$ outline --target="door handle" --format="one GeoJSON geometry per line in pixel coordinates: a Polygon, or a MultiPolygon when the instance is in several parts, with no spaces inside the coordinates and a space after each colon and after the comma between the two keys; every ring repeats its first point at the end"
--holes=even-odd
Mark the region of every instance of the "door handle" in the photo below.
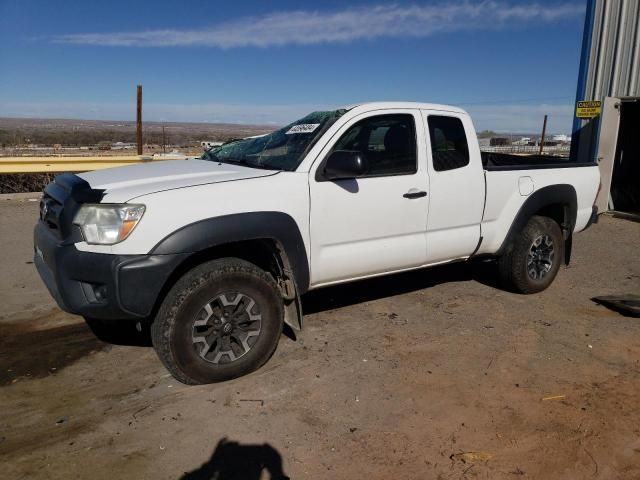
{"type": "Polygon", "coordinates": [[[416,189],[413,188],[403,195],[404,198],[413,199],[419,198],[427,196],[427,192],[425,191],[420,191],[416,189]]]}

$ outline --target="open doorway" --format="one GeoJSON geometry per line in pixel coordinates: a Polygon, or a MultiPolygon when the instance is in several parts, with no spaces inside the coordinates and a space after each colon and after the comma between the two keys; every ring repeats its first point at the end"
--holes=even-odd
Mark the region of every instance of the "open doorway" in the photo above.
{"type": "Polygon", "coordinates": [[[612,174],[610,192],[610,206],[612,210],[636,215],[640,215],[640,99],[622,99],[620,106],[620,123],[612,174]]]}

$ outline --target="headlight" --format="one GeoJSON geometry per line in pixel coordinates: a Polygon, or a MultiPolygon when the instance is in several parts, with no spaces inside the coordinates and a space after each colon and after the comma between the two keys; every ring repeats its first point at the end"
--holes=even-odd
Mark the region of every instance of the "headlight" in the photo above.
{"type": "Polygon", "coordinates": [[[81,228],[85,241],[90,244],[94,244],[111,245],[125,240],[130,234],[143,216],[145,209],[145,205],[115,204],[83,204],[72,222],[81,228]]]}

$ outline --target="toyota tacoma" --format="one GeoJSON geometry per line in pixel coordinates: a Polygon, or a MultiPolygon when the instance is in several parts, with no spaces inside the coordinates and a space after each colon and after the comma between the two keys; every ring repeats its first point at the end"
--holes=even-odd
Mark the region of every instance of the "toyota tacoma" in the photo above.
{"type": "Polygon", "coordinates": [[[285,322],[295,330],[302,328],[301,296],[310,290],[376,276],[480,257],[495,260],[502,283],[513,291],[531,295],[550,286],[562,263],[569,263],[573,235],[597,220],[594,203],[600,182],[597,164],[540,156],[529,157],[481,153],[471,117],[456,107],[421,103],[379,102],[314,113],[267,135],[233,141],[210,149],[201,158],[148,163],[75,175],[63,173],[45,188],[34,234],[36,268],[61,309],[107,326],[127,321],[150,325],[152,342],[161,361],[177,380],[189,384],[211,383],[241,376],[262,366],[274,352],[285,322]]]}

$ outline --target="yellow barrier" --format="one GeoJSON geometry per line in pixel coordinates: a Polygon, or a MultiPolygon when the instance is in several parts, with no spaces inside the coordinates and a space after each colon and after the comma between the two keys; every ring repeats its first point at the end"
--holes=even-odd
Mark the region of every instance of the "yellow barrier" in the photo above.
{"type": "Polygon", "coordinates": [[[48,173],[71,172],[81,172],[122,166],[162,160],[179,159],[175,157],[152,156],[106,156],[102,157],[0,157],[0,174],[25,173],[48,173]]]}

